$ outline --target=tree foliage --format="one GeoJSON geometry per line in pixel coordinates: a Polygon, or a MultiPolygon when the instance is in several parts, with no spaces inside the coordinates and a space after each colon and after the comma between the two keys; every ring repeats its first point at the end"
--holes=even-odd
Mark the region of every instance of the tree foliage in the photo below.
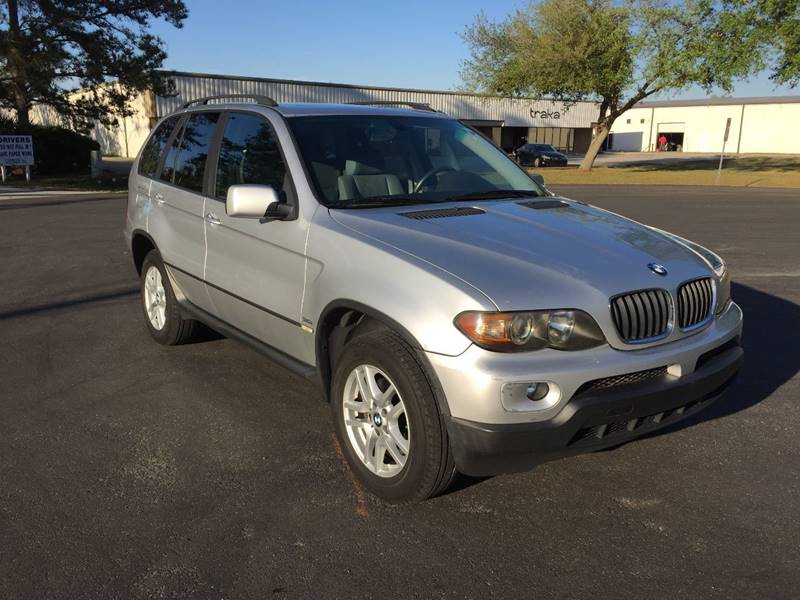
{"type": "Polygon", "coordinates": [[[77,129],[87,129],[95,119],[108,123],[117,115],[131,114],[128,105],[136,92],[150,86],[161,92],[165,82],[152,78],[152,71],[160,67],[166,57],[162,40],[148,31],[153,19],[162,19],[179,28],[188,14],[183,0],[0,0],[0,107],[14,112],[20,127],[28,126],[30,107],[35,104],[48,106],[67,118],[77,129]],[[88,89],[87,93],[75,94],[76,89],[88,89]]]}
{"type": "Polygon", "coordinates": [[[800,85],[800,0],[722,0],[727,18],[739,20],[739,29],[751,39],[757,40],[762,50],[766,50],[771,73],[771,78],[775,83],[788,85],[792,87],[800,85]]]}
{"type": "Polygon", "coordinates": [[[763,40],[753,33],[754,28],[715,0],[684,0],[680,2],[662,2],[658,0],[543,0],[530,4],[500,22],[492,22],[480,15],[464,35],[472,54],[462,67],[462,77],[469,88],[484,92],[523,95],[550,96],[569,104],[583,100],[596,100],[600,108],[596,132],[581,168],[590,168],[614,121],[636,103],[658,92],[681,89],[694,84],[709,90],[717,87],[730,92],[734,81],[762,67],[764,62],[763,40]]]}

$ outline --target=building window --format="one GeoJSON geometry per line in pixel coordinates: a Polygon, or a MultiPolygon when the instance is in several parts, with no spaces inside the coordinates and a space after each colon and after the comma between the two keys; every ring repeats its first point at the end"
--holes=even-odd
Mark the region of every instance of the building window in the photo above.
{"type": "Polygon", "coordinates": [[[574,128],[559,128],[538,127],[534,128],[530,128],[527,143],[551,144],[558,150],[564,152],[572,152],[574,144],[574,128]]]}
{"type": "Polygon", "coordinates": [[[644,124],[645,123],[645,119],[643,118],[641,118],[640,121],[641,124],[644,124]]]}
{"type": "Polygon", "coordinates": [[[629,117],[626,121],[627,124],[630,124],[631,123],[631,119],[629,117]]]}

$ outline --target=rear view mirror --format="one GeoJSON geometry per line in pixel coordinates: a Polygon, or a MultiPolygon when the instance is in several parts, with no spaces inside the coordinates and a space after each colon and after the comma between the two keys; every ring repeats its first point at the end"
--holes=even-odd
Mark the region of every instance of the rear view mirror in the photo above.
{"type": "Polygon", "coordinates": [[[539,174],[530,174],[531,179],[541,187],[545,187],[545,181],[543,175],[539,174]]]}
{"type": "Polygon", "coordinates": [[[226,201],[226,214],[232,217],[251,218],[286,219],[291,213],[291,207],[281,200],[273,187],[264,185],[246,184],[229,186],[226,201]]]}

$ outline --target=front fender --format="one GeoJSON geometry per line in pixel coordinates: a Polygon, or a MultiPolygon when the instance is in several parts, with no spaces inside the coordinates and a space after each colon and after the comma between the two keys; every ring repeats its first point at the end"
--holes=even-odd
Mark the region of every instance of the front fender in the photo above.
{"type": "Polygon", "coordinates": [[[497,310],[491,300],[474,287],[438,267],[377,240],[354,231],[334,221],[325,209],[317,212],[308,243],[308,268],[306,278],[306,292],[303,307],[303,321],[316,325],[331,303],[345,300],[367,307],[391,319],[399,330],[414,340],[420,350],[453,356],[463,353],[471,343],[453,324],[455,315],[467,310],[497,310]]]}

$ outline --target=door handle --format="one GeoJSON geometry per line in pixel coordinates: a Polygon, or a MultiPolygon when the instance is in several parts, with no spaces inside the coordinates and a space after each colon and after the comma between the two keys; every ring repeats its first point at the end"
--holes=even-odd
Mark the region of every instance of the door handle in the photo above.
{"type": "Polygon", "coordinates": [[[153,198],[158,204],[162,204],[165,202],[164,197],[162,193],[155,193],[153,197],[153,198]]]}
{"type": "Polygon", "coordinates": [[[205,221],[211,225],[218,225],[222,222],[221,221],[217,216],[212,213],[207,213],[205,216],[205,221]]]}

